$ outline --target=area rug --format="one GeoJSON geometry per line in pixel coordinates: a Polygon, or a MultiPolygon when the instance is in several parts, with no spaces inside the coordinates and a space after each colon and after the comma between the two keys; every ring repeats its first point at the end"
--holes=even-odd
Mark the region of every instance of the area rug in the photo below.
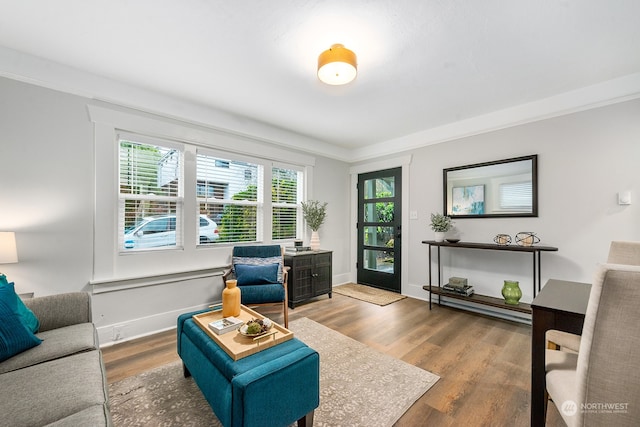
{"type": "Polygon", "coordinates": [[[384,306],[406,298],[407,297],[397,293],[376,288],[369,286],[351,283],[333,287],[333,292],[381,306],[384,306]]]}
{"type": "MultiPolygon", "coordinates": [[[[342,426],[392,426],[416,400],[435,384],[439,377],[429,372],[374,350],[365,345],[306,318],[291,321],[290,328],[295,336],[320,353],[320,406],[315,410],[314,427],[342,426]]],[[[174,362],[157,369],[111,384],[109,390],[113,420],[116,427],[147,426],[221,426],[192,378],[183,378],[181,362],[174,362]]]]}

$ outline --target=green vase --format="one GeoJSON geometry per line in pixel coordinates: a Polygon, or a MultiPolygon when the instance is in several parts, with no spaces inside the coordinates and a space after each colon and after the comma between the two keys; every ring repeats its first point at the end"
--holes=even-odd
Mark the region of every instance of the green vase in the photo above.
{"type": "Polygon", "coordinates": [[[517,281],[505,280],[502,290],[502,294],[505,300],[506,304],[514,305],[518,305],[519,301],[522,296],[522,292],[519,286],[519,282],[517,281]]]}

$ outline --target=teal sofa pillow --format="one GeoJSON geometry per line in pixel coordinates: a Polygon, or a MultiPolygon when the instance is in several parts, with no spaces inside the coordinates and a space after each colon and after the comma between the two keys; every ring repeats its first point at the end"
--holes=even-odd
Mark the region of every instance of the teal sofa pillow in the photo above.
{"type": "Polygon", "coordinates": [[[279,265],[277,264],[256,265],[246,264],[235,264],[235,272],[238,286],[247,285],[269,284],[278,283],[278,273],[279,265]]]}
{"type": "Polygon", "coordinates": [[[0,288],[7,286],[10,286],[14,295],[15,295],[16,301],[17,312],[23,324],[33,333],[37,333],[39,329],[40,324],[38,319],[32,311],[27,307],[25,305],[22,300],[15,292],[14,284],[13,282],[9,283],[6,279],[6,275],[0,275],[0,288]]]}
{"type": "Polygon", "coordinates": [[[17,301],[19,298],[15,293],[13,283],[0,286],[0,362],[26,350],[39,345],[42,341],[37,337],[23,324],[17,309],[17,301]]]}

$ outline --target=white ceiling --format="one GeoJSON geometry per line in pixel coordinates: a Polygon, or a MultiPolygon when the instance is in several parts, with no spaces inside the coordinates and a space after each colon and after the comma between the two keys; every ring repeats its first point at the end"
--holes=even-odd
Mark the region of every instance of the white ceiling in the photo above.
{"type": "MultiPolygon", "coordinates": [[[[167,95],[185,102],[246,117],[324,143],[356,158],[366,158],[366,150],[382,154],[386,147],[401,149],[547,116],[640,96],[640,0],[359,0],[179,0],[0,0],[0,46],[107,80],[167,95]],[[323,86],[316,78],[317,55],[334,43],[342,43],[358,55],[359,74],[354,82],[342,87],[323,86]]],[[[15,77],[16,57],[9,66],[0,62],[0,73],[15,77]]],[[[82,79],[76,78],[64,85],[83,85],[82,79]]]]}

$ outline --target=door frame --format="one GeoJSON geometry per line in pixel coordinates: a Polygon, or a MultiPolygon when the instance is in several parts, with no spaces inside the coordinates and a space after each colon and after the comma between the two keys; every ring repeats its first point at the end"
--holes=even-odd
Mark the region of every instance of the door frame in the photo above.
{"type": "Polygon", "coordinates": [[[402,212],[401,216],[402,232],[405,238],[401,239],[401,273],[400,294],[407,294],[408,264],[409,242],[411,234],[411,224],[409,220],[409,171],[412,158],[412,154],[353,166],[349,169],[351,185],[350,196],[350,266],[349,271],[350,281],[355,283],[357,279],[357,272],[356,265],[358,252],[357,247],[357,224],[358,202],[358,193],[357,186],[359,174],[402,167],[402,198],[401,202],[402,212]]]}

